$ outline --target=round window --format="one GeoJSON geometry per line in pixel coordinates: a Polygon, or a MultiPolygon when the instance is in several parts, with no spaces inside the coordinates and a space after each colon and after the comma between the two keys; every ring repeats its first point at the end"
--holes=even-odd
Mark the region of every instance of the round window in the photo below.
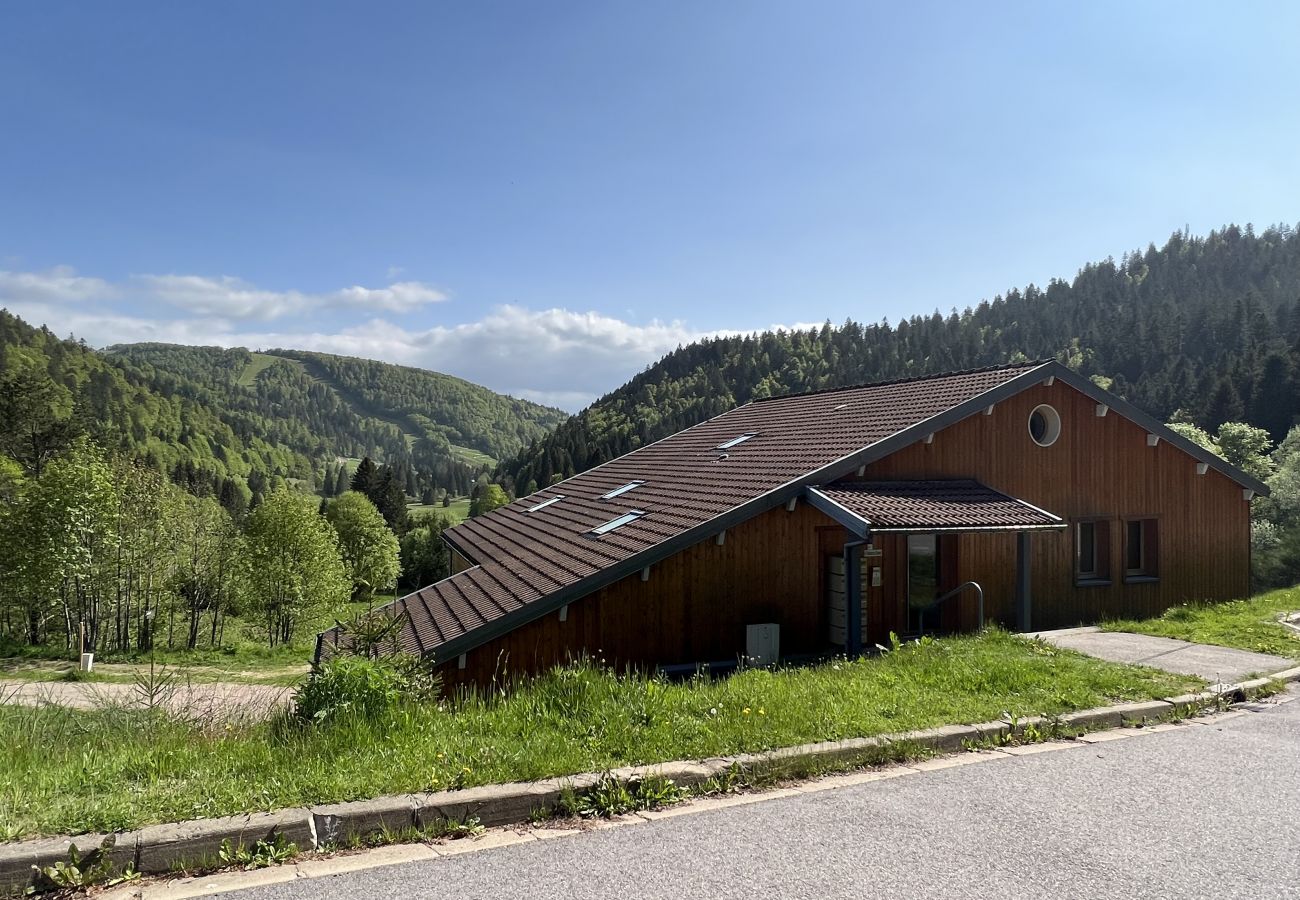
{"type": "Polygon", "coordinates": [[[1030,436],[1035,443],[1043,447],[1051,446],[1059,438],[1061,427],[1061,422],[1059,414],[1052,406],[1044,404],[1038,406],[1031,412],[1028,424],[1030,436]]]}

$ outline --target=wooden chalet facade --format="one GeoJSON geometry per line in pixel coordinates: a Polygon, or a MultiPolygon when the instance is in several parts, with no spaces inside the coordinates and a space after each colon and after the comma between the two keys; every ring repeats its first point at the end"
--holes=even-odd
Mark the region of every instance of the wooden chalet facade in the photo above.
{"type": "MultiPolygon", "coordinates": [[[[406,614],[402,647],[437,659],[448,685],[537,672],[585,653],[619,666],[662,667],[731,664],[745,656],[796,658],[863,650],[897,635],[974,629],[982,619],[1022,630],[1068,626],[1114,616],[1148,616],[1187,600],[1224,600],[1249,592],[1250,498],[1265,486],[1054,361],[855,387],[753,402],[447,530],[454,574],[393,603],[392,612],[406,614]]],[[[320,635],[318,657],[340,640],[337,630],[320,635]]]]}

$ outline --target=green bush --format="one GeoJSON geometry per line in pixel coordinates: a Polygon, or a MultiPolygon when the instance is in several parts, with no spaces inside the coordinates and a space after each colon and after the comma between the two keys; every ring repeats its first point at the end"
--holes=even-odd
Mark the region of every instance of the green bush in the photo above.
{"type": "Polygon", "coordinates": [[[400,668],[383,659],[374,659],[358,656],[339,656],[325,662],[298,690],[294,699],[295,714],[301,719],[317,723],[333,720],[344,714],[374,720],[402,702],[409,678],[400,668]]]}

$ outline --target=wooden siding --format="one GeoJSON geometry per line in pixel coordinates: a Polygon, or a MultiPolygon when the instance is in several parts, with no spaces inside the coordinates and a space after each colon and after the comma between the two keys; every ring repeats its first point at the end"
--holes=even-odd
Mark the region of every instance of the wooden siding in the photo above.
{"type": "MultiPolygon", "coordinates": [[[[1220,600],[1247,595],[1249,587],[1249,506],[1238,484],[1215,470],[1197,476],[1195,460],[1163,440],[1151,448],[1144,429],[1112,412],[1099,418],[1094,401],[1060,382],[1034,387],[996,406],[990,416],[978,414],[936,433],[931,445],[918,442],[866,468],[865,479],[976,478],[991,487],[1030,502],[1071,522],[1066,531],[1037,533],[1032,536],[1032,628],[1039,629],[1094,622],[1108,616],[1152,616],[1186,600],[1220,600]],[[1076,586],[1074,574],[1075,521],[1109,519],[1109,558],[1113,574],[1109,586],[1076,586]],[[1124,583],[1124,520],[1153,517],[1159,521],[1159,579],[1148,583],[1124,583]],[[1029,436],[1027,422],[1032,409],[1042,402],[1055,406],[1062,419],[1061,435],[1051,447],[1038,447],[1029,436]]],[[[956,581],[977,580],[986,589],[986,616],[1014,626],[1016,535],[967,533],[958,537],[956,581]]],[[[968,625],[969,601],[962,600],[962,623],[968,625]]],[[[905,549],[894,570],[905,573],[905,549]]]]}
{"type": "Polygon", "coordinates": [[[464,670],[453,660],[441,667],[449,687],[465,682],[487,683],[499,674],[537,673],[585,652],[615,666],[734,661],[745,652],[746,624],[778,623],[782,656],[816,652],[827,648],[828,613],[825,598],[823,545],[840,549],[849,534],[823,514],[800,501],[793,512],[776,508],[728,531],[721,547],[711,537],[651,567],[647,582],[638,573],[568,605],[564,623],[555,611],[468,653],[464,670]]]}

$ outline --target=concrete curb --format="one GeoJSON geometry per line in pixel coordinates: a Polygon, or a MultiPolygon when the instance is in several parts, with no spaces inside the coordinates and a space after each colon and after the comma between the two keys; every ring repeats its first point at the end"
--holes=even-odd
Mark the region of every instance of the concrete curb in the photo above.
{"type": "MultiPolygon", "coordinates": [[[[326,850],[379,834],[396,835],[474,819],[486,827],[521,824],[554,811],[566,791],[584,792],[607,777],[630,783],[653,777],[671,779],[678,787],[694,787],[732,770],[775,777],[795,777],[894,761],[924,753],[950,753],[1028,735],[1034,739],[1076,735],[1091,730],[1148,724],[1247,699],[1259,691],[1283,683],[1300,681],[1299,666],[1270,676],[1199,693],[1073,712],[1058,716],[942,726],[925,730],[801,745],[752,754],[619,768],[606,773],[589,773],[532,782],[491,785],[459,790],[389,796],[366,800],[151,826],[117,835],[105,855],[119,872],[129,864],[142,873],[159,873],[217,865],[221,846],[249,847],[279,835],[302,850],[326,850]]],[[[22,892],[31,882],[34,869],[67,860],[71,844],[84,854],[104,843],[105,835],[89,834],[0,844],[0,896],[22,892]]]]}

